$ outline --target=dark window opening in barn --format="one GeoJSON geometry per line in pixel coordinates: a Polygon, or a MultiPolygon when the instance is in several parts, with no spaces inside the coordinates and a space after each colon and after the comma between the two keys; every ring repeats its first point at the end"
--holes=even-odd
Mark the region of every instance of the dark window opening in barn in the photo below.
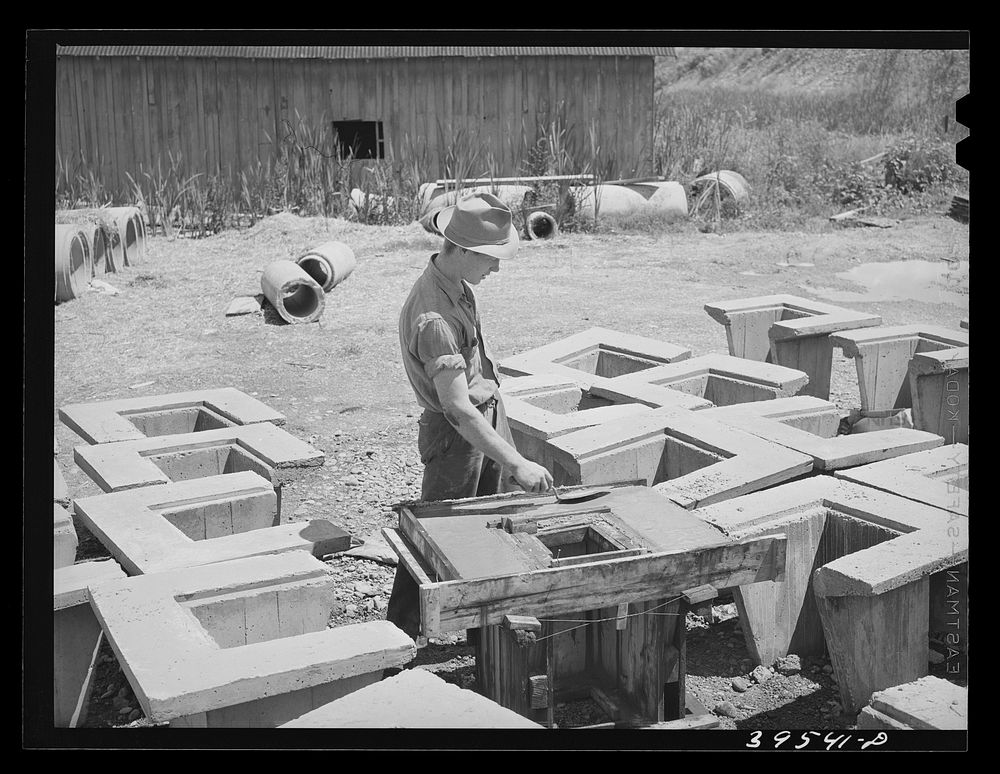
{"type": "Polygon", "coordinates": [[[333,128],[337,136],[339,152],[342,157],[351,156],[356,159],[384,159],[382,121],[333,121],[333,128]]]}

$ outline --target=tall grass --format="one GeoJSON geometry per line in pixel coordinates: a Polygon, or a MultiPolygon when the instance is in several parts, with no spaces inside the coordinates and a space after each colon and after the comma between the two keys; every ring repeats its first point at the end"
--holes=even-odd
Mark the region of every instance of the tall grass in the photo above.
{"type": "Polygon", "coordinates": [[[759,224],[779,227],[816,215],[830,215],[830,208],[864,203],[876,210],[900,205],[893,171],[879,154],[898,148],[911,148],[909,156],[934,158],[930,176],[938,183],[961,180],[966,173],[954,164],[940,163],[941,149],[968,134],[951,117],[961,89],[962,61],[956,52],[911,52],[888,50],[869,58],[869,67],[853,88],[821,92],[783,92],[757,87],[674,88],[661,91],[654,127],[654,167],[659,174],[689,184],[694,177],[724,168],[742,173],[752,185],[751,204],[743,210],[759,224]]]}

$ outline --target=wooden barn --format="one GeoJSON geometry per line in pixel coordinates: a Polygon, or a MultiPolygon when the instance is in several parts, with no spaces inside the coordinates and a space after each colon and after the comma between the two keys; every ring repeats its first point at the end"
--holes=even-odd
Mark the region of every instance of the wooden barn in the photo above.
{"type": "Polygon", "coordinates": [[[62,161],[75,165],[83,160],[110,188],[127,185],[125,174],[152,169],[180,153],[186,173],[235,174],[276,154],[283,142],[303,143],[304,136],[324,138],[317,152],[346,155],[348,150],[361,160],[420,158],[425,175],[448,176],[448,154],[458,146],[477,149],[479,172],[505,176],[523,174],[526,148],[546,129],[565,130],[564,141],[583,155],[599,144],[607,175],[624,176],[651,174],[654,115],[654,57],[674,54],[669,47],[268,46],[123,46],[60,46],[57,51],[56,151],[62,161]]]}

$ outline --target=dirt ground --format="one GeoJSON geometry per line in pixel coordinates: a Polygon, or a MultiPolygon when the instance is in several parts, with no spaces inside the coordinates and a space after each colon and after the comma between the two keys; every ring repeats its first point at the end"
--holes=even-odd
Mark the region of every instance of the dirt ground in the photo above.
{"type": "MultiPolygon", "coordinates": [[[[282,509],[285,520],[330,519],[361,539],[371,539],[382,527],[396,525],[390,504],[419,495],[420,467],[415,448],[417,407],[401,366],[396,329],[399,307],[439,241],[415,223],[404,227],[379,227],[281,213],[246,229],[198,240],[151,238],[144,263],[102,278],[120,291],[114,295],[93,291],[55,308],[55,405],[227,386],[252,394],[287,417],[286,430],[326,452],[326,462],[283,490],[282,509]],[[260,273],[273,260],[290,259],[328,239],[346,242],[359,261],[353,274],[328,295],[324,314],[318,323],[288,326],[272,311],[227,318],[224,311],[234,296],[260,294],[260,273]]],[[[841,294],[835,304],[881,315],[885,325],[925,322],[956,328],[968,314],[969,228],[940,214],[900,220],[889,228],[840,228],[821,219],[802,232],[701,233],[689,223],[664,234],[561,234],[549,241],[523,241],[520,255],[476,288],[486,337],[499,359],[596,325],[688,346],[694,355],[727,352],[725,331],[702,310],[705,302],[786,292],[824,301],[841,294]],[[899,299],[884,286],[874,292],[836,275],[869,265],[913,262],[901,268],[899,287],[911,287],[928,263],[948,269],[948,274],[899,299]]],[[[822,661],[805,663],[801,676],[777,677],[738,695],[731,687],[732,677],[745,674],[746,650],[732,620],[690,622],[689,687],[709,709],[725,699],[734,705],[736,717],[721,717],[723,728],[850,728],[854,719],[836,714],[836,686],[822,661]]],[[[342,578],[342,604],[331,623],[382,618],[394,568],[377,562],[336,556],[331,562],[342,578]]],[[[87,726],[141,725],[145,722],[109,647],[104,646],[87,726]]],[[[473,656],[461,637],[425,647],[414,664],[474,689],[473,656]]],[[[58,458],[73,498],[101,492],[73,462],[73,447],[82,441],[53,412],[58,458]]],[[[831,399],[846,410],[860,405],[853,363],[835,355],[831,399]]],[[[108,554],[81,526],[79,561],[108,554]]]]}

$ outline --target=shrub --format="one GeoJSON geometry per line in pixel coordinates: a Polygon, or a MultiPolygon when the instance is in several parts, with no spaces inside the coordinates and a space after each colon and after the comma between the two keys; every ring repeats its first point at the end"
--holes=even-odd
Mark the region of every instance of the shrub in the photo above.
{"type": "Polygon", "coordinates": [[[931,138],[909,137],[889,149],[883,159],[884,176],[885,184],[905,194],[924,192],[934,184],[948,182],[956,176],[957,167],[954,162],[954,145],[931,138]]]}

